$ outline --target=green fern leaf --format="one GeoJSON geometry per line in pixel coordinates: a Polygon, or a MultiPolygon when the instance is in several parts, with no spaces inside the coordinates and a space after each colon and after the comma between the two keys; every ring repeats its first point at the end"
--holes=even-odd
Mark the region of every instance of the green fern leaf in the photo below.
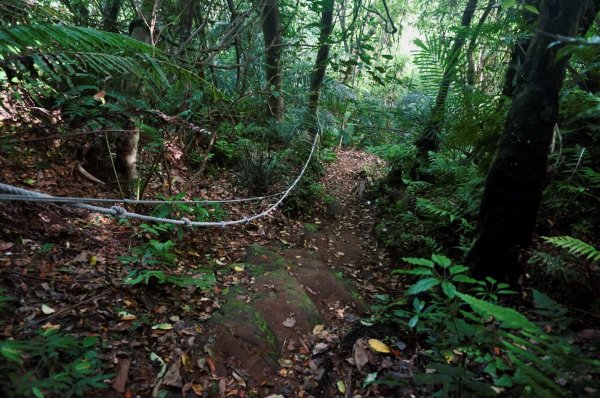
{"type": "Polygon", "coordinates": [[[542,237],[545,241],[552,244],[556,246],[567,250],[571,254],[589,261],[596,262],[600,261],[600,251],[593,246],[587,243],[575,238],[568,236],[558,236],[556,237],[542,237]]]}

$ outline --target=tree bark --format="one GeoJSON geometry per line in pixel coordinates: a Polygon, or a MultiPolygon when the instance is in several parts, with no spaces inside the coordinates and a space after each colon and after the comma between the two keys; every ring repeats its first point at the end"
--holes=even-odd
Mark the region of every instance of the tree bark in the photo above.
{"type": "Polygon", "coordinates": [[[269,95],[267,103],[267,113],[279,121],[283,120],[284,110],[284,99],[281,91],[282,85],[281,59],[282,41],[282,32],[281,19],[278,0],[265,0],[263,4],[262,13],[262,25],[265,47],[265,65],[267,88],[269,95]]]}
{"type": "Polygon", "coordinates": [[[491,276],[498,280],[515,284],[523,271],[519,258],[522,250],[527,249],[530,245],[547,173],[547,160],[551,141],[559,110],[559,95],[569,57],[556,58],[560,46],[548,47],[556,40],[554,35],[575,36],[578,31],[578,25],[584,12],[591,3],[587,0],[543,0],[540,8],[539,27],[530,44],[521,73],[523,79],[518,82],[499,146],[499,151],[488,173],[478,221],[479,236],[468,256],[469,263],[473,265],[473,272],[476,277],[491,276]]]}
{"type": "MultiPolygon", "coordinates": [[[[514,90],[518,82],[518,72],[522,64],[524,63],[527,50],[531,42],[530,36],[516,41],[511,53],[509,62],[504,81],[503,87],[501,93],[500,106],[507,98],[511,98],[514,90]]],[[[532,29],[537,20],[537,15],[528,11],[525,15],[525,23],[528,29],[532,29]]],[[[540,0],[526,0],[524,4],[533,6],[537,8],[539,7],[540,0]]]]}
{"type": "MultiPolygon", "coordinates": [[[[436,152],[439,148],[440,140],[439,136],[445,114],[445,103],[449,93],[449,89],[454,77],[456,67],[460,58],[461,51],[466,39],[466,33],[463,31],[456,36],[443,72],[442,80],[431,115],[423,131],[415,143],[418,151],[417,156],[419,162],[423,164],[427,162],[429,152],[436,152]]],[[[468,0],[463,13],[461,22],[461,26],[465,29],[469,27],[471,23],[477,4],[477,0],[468,0]]]]}
{"type": "Polygon", "coordinates": [[[179,44],[180,50],[181,52],[188,42],[192,32],[192,26],[195,15],[195,8],[196,2],[193,0],[179,0],[179,8],[181,13],[180,17],[179,32],[179,44]]]}
{"type": "Polygon", "coordinates": [[[321,26],[319,40],[319,47],[314,67],[311,76],[309,96],[309,115],[312,119],[313,125],[309,128],[316,132],[318,104],[319,106],[320,93],[323,83],[329,59],[330,43],[330,37],[333,29],[334,0],[322,0],[321,26]]]}
{"type": "MultiPolygon", "coordinates": [[[[242,52],[240,42],[240,36],[237,32],[234,39],[236,59],[236,90],[239,90],[240,85],[241,81],[241,56],[242,52]]],[[[232,25],[234,24],[238,14],[237,13],[233,0],[227,0],[228,8],[230,12],[230,20],[232,25]]]]}
{"type": "MultiPolygon", "coordinates": [[[[134,131],[126,133],[121,137],[117,145],[117,155],[123,179],[127,182],[130,182],[137,177],[137,157],[140,134],[139,130],[134,129],[134,131]]],[[[153,0],[144,0],[142,4],[142,18],[132,21],[129,28],[129,32],[131,37],[145,43],[151,43],[151,31],[153,12],[153,0]]],[[[140,83],[134,79],[128,78],[125,84],[125,90],[129,96],[134,96],[140,93],[140,83]]]]}
{"type": "Polygon", "coordinates": [[[107,0],[103,9],[103,20],[102,22],[103,30],[118,33],[118,28],[117,21],[119,12],[122,4],[122,0],[107,0]]]}
{"type": "Polygon", "coordinates": [[[482,28],[491,12],[492,8],[496,2],[496,0],[489,0],[487,5],[478,21],[473,33],[471,35],[467,48],[466,52],[466,56],[468,64],[467,73],[467,84],[472,88],[475,84],[475,77],[476,71],[474,57],[475,50],[477,39],[482,28]]]}

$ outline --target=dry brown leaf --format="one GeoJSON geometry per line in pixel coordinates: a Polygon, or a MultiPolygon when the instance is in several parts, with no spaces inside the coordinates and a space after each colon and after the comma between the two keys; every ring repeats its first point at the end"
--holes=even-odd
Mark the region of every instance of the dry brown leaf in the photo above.
{"type": "Polygon", "coordinates": [[[118,361],[116,375],[112,382],[112,386],[113,390],[119,393],[124,393],[127,381],[131,363],[131,360],[126,358],[127,359],[122,359],[118,361]]]}
{"type": "Polygon", "coordinates": [[[358,370],[362,371],[363,367],[369,362],[369,355],[366,349],[366,345],[364,339],[358,339],[355,343],[353,347],[353,353],[354,363],[358,370]]]}

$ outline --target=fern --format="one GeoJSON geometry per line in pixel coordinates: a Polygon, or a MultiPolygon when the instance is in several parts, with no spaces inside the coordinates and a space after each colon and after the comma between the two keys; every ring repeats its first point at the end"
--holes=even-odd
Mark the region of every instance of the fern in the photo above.
{"type": "Polygon", "coordinates": [[[569,253],[579,258],[584,258],[589,261],[596,262],[600,262],[600,251],[593,246],[587,243],[575,238],[568,236],[558,236],[556,237],[542,237],[545,241],[554,245],[561,248],[568,250],[569,253]]]}
{"type": "Polygon", "coordinates": [[[168,55],[149,45],[123,35],[88,28],[45,24],[21,25],[0,28],[0,84],[4,81],[14,83],[26,80],[43,78],[50,83],[65,83],[70,87],[74,87],[70,80],[73,76],[83,76],[90,73],[108,78],[130,74],[137,79],[143,80],[145,89],[149,87],[159,90],[170,86],[170,79],[184,77],[190,80],[201,80],[195,74],[170,62],[168,55]]]}

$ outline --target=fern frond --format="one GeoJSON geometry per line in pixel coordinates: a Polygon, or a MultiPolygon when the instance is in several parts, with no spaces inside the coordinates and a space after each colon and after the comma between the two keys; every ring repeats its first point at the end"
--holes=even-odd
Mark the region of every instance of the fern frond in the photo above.
{"type": "Polygon", "coordinates": [[[574,238],[570,236],[559,236],[555,237],[542,237],[545,241],[552,244],[556,246],[567,250],[571,254],[589,261],[596,262],[600,261],[600,251],[593,246],[589,244],[578,239],[574,238]]]}
{"type": "Polygon", "coordinates": [[[172,79],[184,77],[193,81],[201,80],[197,75],[170,62],[168,55],[149,45],[123,35],[87,28],[57,25],[20,25],[0,28],[0,81],[17,82],[22,79],[34,79],[43,78],[50,82],[71,84],[69,78],[86,73],[108,77],[129,75],[139,80],[146,87],[150,86],[160,90],[169,86],[172,79]]]}

